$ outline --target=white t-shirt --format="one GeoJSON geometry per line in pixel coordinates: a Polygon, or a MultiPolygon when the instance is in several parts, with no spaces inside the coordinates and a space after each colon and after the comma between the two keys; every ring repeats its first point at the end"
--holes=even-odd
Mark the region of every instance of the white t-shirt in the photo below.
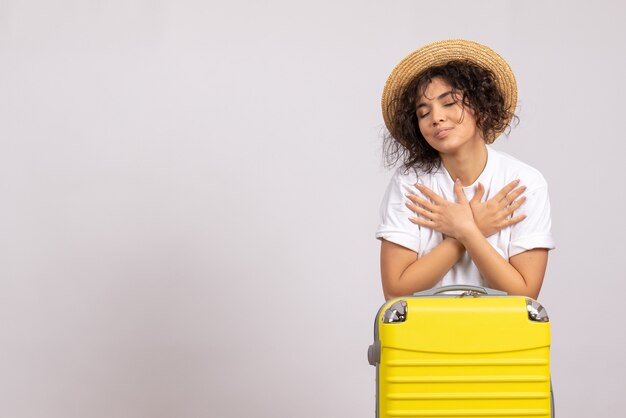
{"type": "MultiPolygon", "coordinates": [[[[506,185],[512,181],[520,178],[520,186],[527,186],[526,190],[523,194],[527,199],[513,215],[527,214],[523,221],[506,228],[486,239],[506,260],[515,255],[534,248],[555,249],[551,233],[551,222],[547,183],[539,171],[509,155],[487,146],[488,154],[487,164],[475,183],[463,188],[468,201],[473,197],[477,183],[481,182],[486,189],[482,201],[486,201],[496,194],[506,185]]],[[[376,238],[390,241],[416,252],[420,256],[426,254],[438,245],[444,239],[440,232],[411,223],[408,218],[416,215],[404,205],[408,200],[406,193],[412,192],[423,198],[429,200],[413,186],[418,182],[423,184],[448,201],[455,201],[453,180],[442,164],[438,170],[428,173],[400,167],[392,177],[381,205],[381,222],[376,233],[376,238]]],[[[460,284],[482,286],[486,284],[466,251],[463,256],[436,286],[460,284]]]]}

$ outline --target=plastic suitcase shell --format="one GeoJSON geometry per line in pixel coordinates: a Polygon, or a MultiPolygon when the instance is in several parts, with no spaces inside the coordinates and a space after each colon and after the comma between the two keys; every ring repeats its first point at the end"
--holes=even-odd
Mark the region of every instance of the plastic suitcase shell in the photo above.
{"type": "Polygon", "coordinates": [[[550,324],[544,308],[537,302],[527,297],[511,296],[496,290],[470,286],[448,286],[389,301],[382,306],[375,319],[374,343],[369,347],[368,361],[377,368],[376,389],[376,418],[409,417],[518,417],[549,418],[555,416],[550,377],[550,324]],[[459,294],[444,293],[451,291],[463,292],[459,294]]]}

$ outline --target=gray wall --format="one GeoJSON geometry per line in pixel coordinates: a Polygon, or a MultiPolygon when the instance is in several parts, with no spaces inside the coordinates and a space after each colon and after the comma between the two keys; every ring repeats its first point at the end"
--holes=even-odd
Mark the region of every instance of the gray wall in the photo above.
{"type": "Polygon", "coordinates": [[[541,169],[550,184],[557,249],[551,255],[541,299],[551,315],[553,330],[553,377],[560,417],[621,417],[626,407],[623,321],[626,313],[624,258],[624,72],[625,6],[613,1],[576,2],[452,1],[442,3],[407,1],[266,1],[212,2],[187,0],[83,1],[1,0],[0,13],[0,417],[92,418],[107,417],[373,417],[374,371],[364,356],[372,340],[373,316],[383,300],[378,272],[378,243],[374,238],[380,199],[391,173],[381,167],[379,98],[388,72],[408,52],[435,39],[461,37],[489,44],[510,61],[519,81],[521,125],[494,145],[541,169]]]}

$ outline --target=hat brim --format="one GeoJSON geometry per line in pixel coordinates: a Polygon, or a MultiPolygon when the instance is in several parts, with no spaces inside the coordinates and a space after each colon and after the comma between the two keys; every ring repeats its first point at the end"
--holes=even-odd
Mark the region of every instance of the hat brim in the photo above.
{"type": "MultiPolygon", "coordinates": [[[[397,103],[405,88],[420,74],[430,67],[442,65],[455,60],[466,60],[489,70],[495,75],[495,81],[503,96],[505,108],[509,110],[510,115],[504,126],[508,126],[510,122],[517,103],[517,86],[515,77],[509,65],[500,55],[490,48],[476,42],[458,39],[433,42],[416,50],[403,59],[393,70],[388,78],[383,91],[382,100],[382,109],[384,121],[391,135],[395,136],[395,129],[393,116],[397,109],[397,103]]],[[[505,129],[496,132],[492,140],[498,137],[505,129]]]]}

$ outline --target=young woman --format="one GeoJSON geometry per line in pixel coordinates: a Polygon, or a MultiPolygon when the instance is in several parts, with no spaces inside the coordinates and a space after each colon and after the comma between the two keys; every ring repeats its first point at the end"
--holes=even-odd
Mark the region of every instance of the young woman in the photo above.
{"type": "Polygon", "coordinates": [[[509,125],[514,115],[517,97],[515,77],[505,60],[491,49],[478,43],[461,40],[448,40],[426,45],[406,57],[391,73],[383,93],[383,114],[389,133],[386,138],[388,162],[403,161],[391,179],[381,207],[381,222],[375,236],[381,240],[381,271],[384,296],[388,299],[443,285],[466,284],[491,287],[512,294],[537,298],[544,278],[549,250],[554,248],[551,232],[550,209],[546,181],[536,169],[489,146],[509,125]]]}

